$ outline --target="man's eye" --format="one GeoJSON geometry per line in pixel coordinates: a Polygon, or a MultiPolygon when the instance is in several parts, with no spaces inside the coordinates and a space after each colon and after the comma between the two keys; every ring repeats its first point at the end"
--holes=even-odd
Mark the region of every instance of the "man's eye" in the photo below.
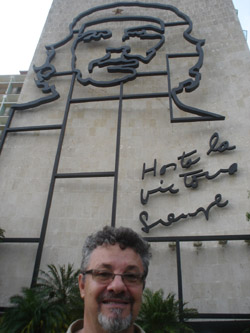
{"type": "Polygon", "coordinates": [[[125,279],[126,280],[132,282],[136,281],[141,277],[137,274],[131,273],[126,273],[128,274],[124,274],[123,276],[125,279]]]}
{"type": "Polygon", "coordinates": [[[103,279],[108,279],[112,277],[113,275],[112,273],[104,271],[100,271],[102,272],[96,272],[96,277],[103,279]]]}

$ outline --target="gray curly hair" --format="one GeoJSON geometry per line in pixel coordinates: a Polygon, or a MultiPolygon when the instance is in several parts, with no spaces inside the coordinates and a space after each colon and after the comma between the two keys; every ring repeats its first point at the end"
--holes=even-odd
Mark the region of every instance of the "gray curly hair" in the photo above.
{"type": "Polygon", "coordinates": [[[131,248],[138,254],[139,254],[142,260],[144,271],[144,277],[146,277],[148,273],[148,269],[149,263],[151,257],[150,246],[145,240],[134,231],[132,229],[123,227],[116,228],[107,226],[105,226],[102,230],[88,236],[83,246],[82,253],[82,259],[80,271],[83,273],[86,271],[88,266],[90,257],[94,249],[105,244],[112,245],[119,244],[121,249],[131,248]]]}

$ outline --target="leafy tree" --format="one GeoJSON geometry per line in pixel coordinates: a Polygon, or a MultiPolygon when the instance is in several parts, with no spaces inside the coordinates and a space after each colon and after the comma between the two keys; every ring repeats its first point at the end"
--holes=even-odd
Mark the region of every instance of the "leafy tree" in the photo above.
{"type": "Polygon", "coordinates": [[[39,283],[33,288],[22,288],[22,295],[17,295],[10,298],[10,301],[13,307],[6,311],[0,323],[0,333],[64,333],[71,322],[77,319],[82,318],[83,314],[83,303],[80,297],[77,280],[79,271],[74,271],[73,265],[68,264],[67,268],[60,265],[58,269],[53,265],[48,265],[48,272],[40,271],[39,283]]]}
{"type": "Polygon", "coordinates": [[[0,242],[1,240],[1,239],[5,238],[4,232],[6,231],[0,228],[0,242]]]}
{"type": "Polygon", "coordinates": [[[246,328],[248,329],[245,329],[241,332],[244,333],[250,333],[250,328],[246,328]]]}
{"type": "Polygon", "coordinates": [[[184,308],[182,315],[183,321],[180,321],[179,312],[179,301],[175,300],[175,295],[170,293],[164,300],[164,294],[162,289],[154,292],[149,289],[145,289],[143,296],[143,300],[140,312],[138,318],[137,323],[147,332],[162,333],[193,332],[193,330],[187,326],[184,321],[188,319],[197,313],[197,310],[184,308]]]}
{"type": "Polygon", "coordinates": [[[64,307],[64,312],[66,315],[66,321],[68,324],[77,319],[82,318],[83,314],[83,302],[80,296],[78,284],[78,280],[79,270],[74,271],[72,264],[68,264],[66,269],[65,265],[61,266],[60,265],[58,270],[55,265],[51,264],[52,265],[48,265],[49,270],[46,272],[42,270],[40,271],[40,275],[37,286],[40,289],[48,295],[51,301],[64,307]]]}
{"type": "Polygon", "coordinates": [[[58,304],[53,303],[41,292],[38,289],[22,288],[22,295],[15,295],[10,298],[10,302],[14,307],[10,308],[3,316],[1,321],[0,328],[0,333],[42,333],[65,332],[66,326],[64,322],[65,316],[63,307],[58,304]]]}
{"type": "MultiPolygon", "coordinates": [[[[250,212],[246,212],[246,217],[247,221],[250,221],[250,212]]],[[[248,191],[248,198],[250,198],[250,191],[248,191]]]]}

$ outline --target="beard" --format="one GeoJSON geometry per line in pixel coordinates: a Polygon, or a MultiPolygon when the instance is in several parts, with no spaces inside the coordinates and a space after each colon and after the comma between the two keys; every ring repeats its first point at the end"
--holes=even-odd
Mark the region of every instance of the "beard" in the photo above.
{"type": "Polygon", "coordinates": [[[122,317],[122,310],[120,309],[113,309],[112,312],[115,313],[115,317],[111,318],[109,318],[101,313],[102,312],[99,312],[98,317],[98,321],[102,328],[106,331],[110,333],[113,333],[120,332],[127,329],[131,326],[132,322],[132,314],[130,313],[127,317],[123,318],[122,317]]]}
{"type": "Polygon", "coordinates": [[[123,331],[129,328],[132,324],[133,320],[132,316],[133,300],[130,295],[125,295],[124,293],[118,294],[116,294],[112,292],[105,292],[99,296],[99,302],[102,302],[103,300],[114,299],[118,299],[123,300],[129,302],[131,307],[130,310],[130,314],[124,318],[122,317],[123,309],[118,308],[114,308],[110,309],[113,315],[111,318],[107,316],[102,313],[100,308],[99,307],[98,321],[102,328],[109,333],[114,333],[123,331]]]}

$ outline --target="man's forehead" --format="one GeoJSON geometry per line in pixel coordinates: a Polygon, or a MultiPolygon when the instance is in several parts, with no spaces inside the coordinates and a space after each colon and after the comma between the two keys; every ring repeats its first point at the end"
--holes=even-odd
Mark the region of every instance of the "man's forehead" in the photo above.
{"type": "Polygon", "coordinates": [[[133,256],[139,256],[139,254],[132,248],[128,246],[126,247],[116,242],[116,243],[113,244],[105,243],[101,245],[99,245],[93,250],[91,255],[97,255],[100,253],[106,253],[108,252],[118,256],[123,255],[124,255],[125,252],[132,255],[133,256]]]}
{"type": "Polygon", "coordinates": [[[91,254],[89,262],[89,268],[98,268],[103,264],[112,266],[113,264],[118,265],[123,265],[138,267],[143,268],[142,260],[139,254],[133,249],[129,247],[121,248],[119,244],[115,243],[114,245],[106,244],[101,245],[96,247],[91,254]]]}

